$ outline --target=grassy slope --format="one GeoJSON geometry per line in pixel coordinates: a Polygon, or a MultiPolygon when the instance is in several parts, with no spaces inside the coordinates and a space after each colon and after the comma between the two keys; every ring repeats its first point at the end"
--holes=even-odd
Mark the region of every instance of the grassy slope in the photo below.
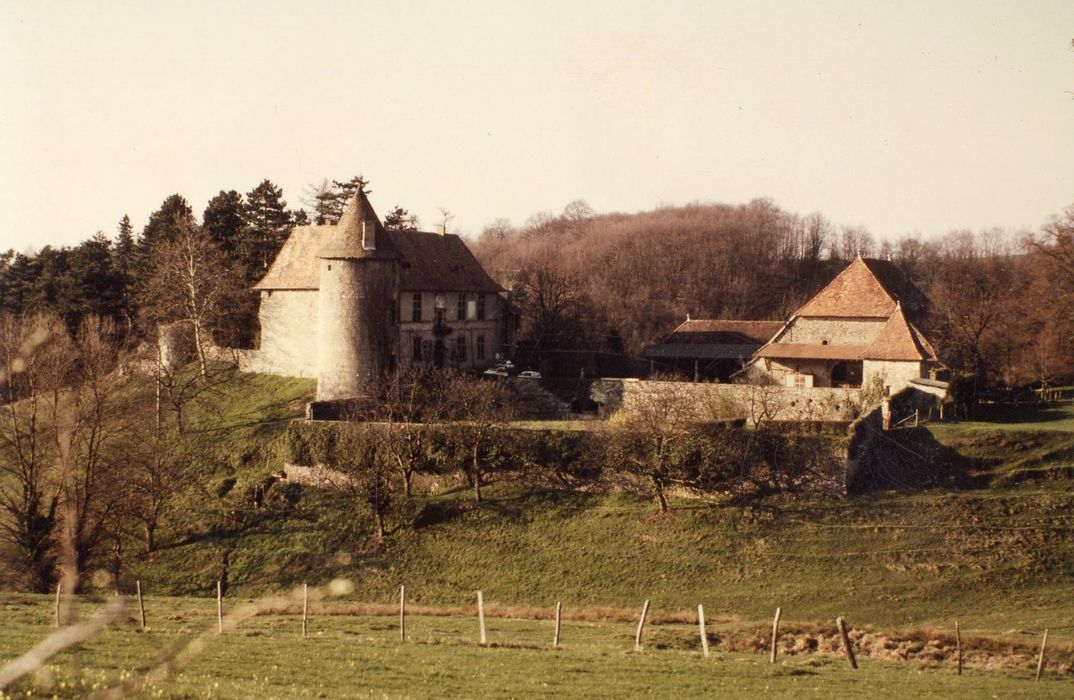
{"type": "MultiPolygon", "coordinates": [[[[310,382],[246,375],[230,388],[214,418],[215,446],[206,455],[207,483],[238,479],[232,491],[182,515],[152,562],[129,555],[129,575],[140,575],[149,591],[193,597],[150,602],[151,636],[116,628],[58,664],[57,681],[114,679],[120,669],[146,668],[163,648],[210,623],[212,587],[226,557],[230,599],[345,576],[356,582],[352,600],[390,602],[403,581],[414,605],[470,606],[474,589],[482,588],[492,611],[526,614],[530,605],[545,611],[558,599],[568,612],[605,607],[613,622],[566,622],[564,652],[546,651],[549,622],[490,619],[492,640],[513,647],[486,651],[472,646],[472,620],[415,617],[408,647],[396,646],[390,618],[317,617],[309,647],[295,646],[293,617],[265,617],[244,623],[227,644],[214,642],[170,691],[231,697],[299,694],[303,689],[337,695],[371,687],[391,696],[574,694],[612,697],[652,690],[655,694],[740,696],[759,693],[903,697],[924,691],[967,696],[1065,696],[1069,680],[1029,685],[1026,672],[970,672],[960,680],[943,670],[870,661],[854,676],[836,660],[799,657],[772,669],[759,656],[721,651],[713,661],[718,672],[697,657],[691,625],[657,625],[652,631],[650,652],[639,658],[630,653],[632,626],[624,620],[648,597],[657,611],[689,611],[702,601],[712,624],[747,630],[781,604],[788,625],[846,614],[852,624],[879,627],[934,626],[947,631],[956,617],[968,634],[998,634],[1004,639],[1032,646],[1046,625],[1057,650],[1074,642],[1070,585],[1074,578],[1074,492],[1061,465],[1069,462],[1071,432],[1056,429],[1064,418],[1039,431],[966,423],[932,427],[936,439],[974,459],[972,468],[993,480],[993,488],[959,492],[884,493],[851,499],[785,498],[750,507],[675,498],[671,515],[658,517],[649,500],[628,494],[567,493],[535,488],[503,478],[487,489],[488,503],[475,508],[466,489],[450,488],[399,506],[391,521],[397,528],[383,546],[369,541],[370,523],[363,508],[317,490],[301,489],[297,503],[274,497],[260,510],[245,505],[244,488],[278,465],[272,443],[312,389],[310,382]]],[[[44,635],[51,604],[42,596],[5,596],[0,661],[44,635]]]]}
{"type": "Polygon", "coordinates": [[[793,620],[828,620],[843,612],[856,621],[882,625],[947,625],[955,615],[970,627],[999,631],[1051,626],[1057,635],[1072,634],[1069,587],[1074,577],[1074,495],[1061,470],[1043,481],[1005,478],[1030,463],[1052,470],[1074,433],[997,431],[979,423],[935,426],[936,439],[976,458],[975,468],[991,473],[1003,487],[962,492],[885,493],[845,500],[818,497],[774,499],[748,508],[679,498],[668,516],[658,517],[647,499],[629,494],[560,493],[502,480],[487,489],[488,503],[475,508],[466,489],[449,489],[399,505],[390,522],[397,528],[383,546],[372,543],[365,508],[330,494],[304,488],[295,504],[273,497],[261,510],[250,507],[244,495],[251,480],[276,468],[271,443],[311,389],[311,382],[245,375],[222,404],[218,465],[210,484],[229,475],[240,480],[234,490],[181,517],[163,550],[149,563],[132,557],[129,566],[155,593],[203,595],[226,567],[227,582],[236,593],[251,594],[344,575],[355,580],[357,600],[388,600],[404,581],[417,601],[435,605],[467,603],[473,590],[482,587],[489,599],[507,604],[546,606],[560,598],[567,605],[634,607],[646,597],[660,610],[682,610],[703,602],[715,613],[759,621],[779,604],[793,620]]]}

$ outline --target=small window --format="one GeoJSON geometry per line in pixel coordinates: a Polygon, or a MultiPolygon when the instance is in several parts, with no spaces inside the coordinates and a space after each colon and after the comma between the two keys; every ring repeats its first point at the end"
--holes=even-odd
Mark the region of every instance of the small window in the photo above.
{"type": "Polygon", "coordinates": [[[477,301],[476,316],[477,320],[484,320],[486,312],[485,300],[485,296],[483,293],[479,293],[477,297],[477,301]]]}
{"type": "Polygon", "coordinates": [[[413,294],[412,305],[412,321],[422,321],[422,294],[419,292],[413,294]]]}
{"type": "Polygon", "coordinates": [[[466,362],[466,340],[464,336],[458,336],[456,340],[456,359],[461,362],[466,362]]]}
{"type": "Polygon", "coordinates": [[[476,337],[475,358],[478,360],[485,360],[485,340],[483,335],[479,335],[476,337]]]}
{"type": "Polygon", "coordinates": [[[457,314],[457,320],[465,320],[466,314],[466,306],[467,298],[465,293],[461,293],[458,295],[457,314]]]}
{"type": "Polygon", "coordinates": [[[422,361],[423,357],[423,353],[422,338],[415,336],[412,341],[412,360],[416,362],[422,361]]]}
{"type": "Polygon", "coordinates": [[[330,264],[327,265],[327,270],[330,271],[332,270],[332,265],[330,264]]]}

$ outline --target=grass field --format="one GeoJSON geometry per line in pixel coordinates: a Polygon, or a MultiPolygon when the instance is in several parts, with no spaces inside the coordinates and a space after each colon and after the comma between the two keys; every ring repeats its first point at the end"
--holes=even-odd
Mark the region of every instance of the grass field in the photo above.
{"type": "MultiPolygon", "coordinates": [[[[309,639],[301,639],[298,611],[251,617],[217,637],[212,599],[148,598],[149,632],[140,633],[133,618],[122,619],[80,648],[55,657],[42,673],[10,689],[10,696],[80,697],[107,686],[136,680],[169,653],[206,631],[207,646],[182,671],[131,693],[141,697],[275,698],[280,697],[668,697],[882,697],[939,696],[961,698],[1069,698],[1074,680],[1057,675],[1054,658],[1037,684],[1030,668],[969,668],[958,677],[952,658],[930,663],[887,661],[859,655],[860,669],[854,672],[835,651],[791,655],[784,652],[773,666],[765,654],[721,650],[727,624],[717,621],[708,628],[714,651],[708,659],[701,656],[698,629],[693,623],[650,624],[641,654],[633,651],[634,622],[566,620],[563,625],[561,649],[551,649],[552,621],[488,618],[490,648],[477,644],[478,626],[475,617],[408,616],[408,642],[400,643],[396,616],[325,615],[314,605],[309,639]]],[[[0,662],[5,662],[50,633],[52,603],[48,597],[17,595],[2,599],[0,662]]],[[[84,617],[94,607],[88,600],[79,606],[84,617]]]]}

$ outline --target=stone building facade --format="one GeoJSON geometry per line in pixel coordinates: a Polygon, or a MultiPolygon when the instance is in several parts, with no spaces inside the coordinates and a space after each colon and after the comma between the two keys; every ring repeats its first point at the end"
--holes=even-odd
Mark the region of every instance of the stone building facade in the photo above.
{"type": "Polygon", "coordinates": [[[385,229],[363,192],[356,192],[337,225],[296,226],[263,279],[255,287],[260,293],[261,346],[245,359],[249,368],[288,376],[317,377],[319,401],[367,395],[383,372],[399,367],[428,366],[482,369],[507,354],[514,322],[499,285],[493,281],[460,238],[449,234],[385,229]]]}

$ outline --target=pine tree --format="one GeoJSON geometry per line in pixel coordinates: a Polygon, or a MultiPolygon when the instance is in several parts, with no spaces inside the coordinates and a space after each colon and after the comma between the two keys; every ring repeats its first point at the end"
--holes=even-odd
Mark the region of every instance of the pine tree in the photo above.
{"type": "Polygon", "coordinates": [[[242,196],[236,190],[222,191],[209,201],[203,215],[203,227],[210,237],[227,256],[232,256],[239,247],[245,234],[244,205],[242,196]]]}
{"type": "Polygon", "coordinates": [[[124,214],[117,227],[117,237],[112,256],[112,273],[119,286],[118,306],[117,313],[125,336],[129,337],[132,332],[136,310],[133,302],[135,297],[133,272],[135,267],[136,245],[131,222],[128,215],[124,214]]]}
{"type": "Polygon", "coordinates": [[[384,227],[389,230],[410,231],[416,230],[418,225],[418,221],[416,216],[409,213],[408,210],[397,205],[384,216],[384,227]]]}
{"type": "Polygon", "coordinates": [[[195,224],[192,210],[185,198],[178,194],[173,194],[166,198],[159,209],[151,214],[138,243],[140,249],[147,254],[151,254],[154,247],[164,241],[174,240],[185,226],[195,224]]]}
{"type": "Polygon", "coordinates": [[[281,189],[266,179],[246,195],[246,202],[243,208],[243,217],[247,228],[242,253],[248,263],[246,283],[253,284],[263,274],[274,259],[292,226],[291,216],[287,209],[287,203],[283,199],[281,189]]]}

